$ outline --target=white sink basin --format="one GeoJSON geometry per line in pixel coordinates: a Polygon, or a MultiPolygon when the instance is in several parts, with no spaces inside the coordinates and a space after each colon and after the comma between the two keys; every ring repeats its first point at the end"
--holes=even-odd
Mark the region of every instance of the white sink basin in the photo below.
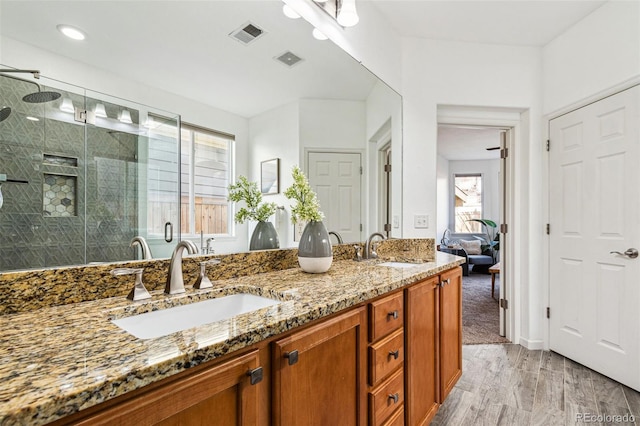
{"type": "Polygon", "coordinates": [[[389,261],[391,262],[385,262],[377,264],[377,266],[382,266],[396,268],[408,268],[417,266],[419,265],[415,263],[397,262],[393,262],[389,261]]]}
{"type": "Polygon", "coordinates": [[[241,293],[170,308],[162,310],[158,310],[120,319],[112,320],[114,324],[138,338],[147,339],[159,337],[198,326],[228,319],[232,317],[281,303],[280,301],[251,294],[241,293]]]}

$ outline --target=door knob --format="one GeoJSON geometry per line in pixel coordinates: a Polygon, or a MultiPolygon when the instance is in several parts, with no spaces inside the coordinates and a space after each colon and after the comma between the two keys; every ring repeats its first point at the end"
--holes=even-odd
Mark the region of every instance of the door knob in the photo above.
{"type": "Polygon", "coordinates": [[[638,250],[634,248],[629,248],[623,253],[616,251],[611,251],[610,254],[617,254],[615,255],[625,256],[630,258],[633,259],[637,258],[639,254],[638,250]]]}

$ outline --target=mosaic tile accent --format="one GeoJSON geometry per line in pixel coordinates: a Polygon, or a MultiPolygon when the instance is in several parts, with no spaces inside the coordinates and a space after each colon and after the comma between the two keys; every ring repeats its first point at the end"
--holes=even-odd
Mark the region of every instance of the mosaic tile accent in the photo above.
{"type": "Polygon", "coordinates": [[[74,176],[66,176],[49,174],[45,174],[43,185],[43,215],[50,217],[63,217],[76,216],[76,198],[77,178],[74,176]]]}

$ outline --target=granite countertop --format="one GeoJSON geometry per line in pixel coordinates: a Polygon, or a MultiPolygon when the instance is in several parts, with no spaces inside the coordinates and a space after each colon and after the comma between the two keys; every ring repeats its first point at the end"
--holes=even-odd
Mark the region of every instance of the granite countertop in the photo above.
{"type": "Polygon", "coordinates": [[[350,307],[459,265],[463,260],[458,257],[438,252],[435,261],[416,264],[408,269],[379,266],[380,261],[357,262],[345,260],[335,262],[327,274],[306,274],[298,268],[215,281],[213,289],[195,290],[188,288],[185,294],[169,296],[154,290],[152,300],[131,303],[122,296],[39,309],[34,311],[0,316],[0,424],[44,424],[178,373],[188,368],[251,345],[304,324],[350,307]],[[112,319],[150,310],[239,292],[245,292],[279,299],[283,303],[229,319],[152,339],[138,339],[111,323],[112,319]]]}

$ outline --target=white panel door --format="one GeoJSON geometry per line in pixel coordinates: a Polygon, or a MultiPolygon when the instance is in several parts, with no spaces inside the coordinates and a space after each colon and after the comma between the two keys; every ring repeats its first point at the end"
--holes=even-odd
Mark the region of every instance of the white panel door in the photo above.
{"type": "Polygon", "coordinates": [[[309,152],[308,157],[309,172],[308,177],[310,185],[317,195],[322,210],[325,215],[324,223],[328,231],[334,231],[339,233],[345,242],[361,242],[361,233],[360,229],[361,219],[361,154],[355,153],[309,152]]]}
{"type": "Polygon", "coordinates": [[[640,391],[640,258],[624,255],[626,250],[640,247],[640,86],[632,88],[552,120],[550,124],[550,343],[551,349],[635,389],[640,391]]]}

